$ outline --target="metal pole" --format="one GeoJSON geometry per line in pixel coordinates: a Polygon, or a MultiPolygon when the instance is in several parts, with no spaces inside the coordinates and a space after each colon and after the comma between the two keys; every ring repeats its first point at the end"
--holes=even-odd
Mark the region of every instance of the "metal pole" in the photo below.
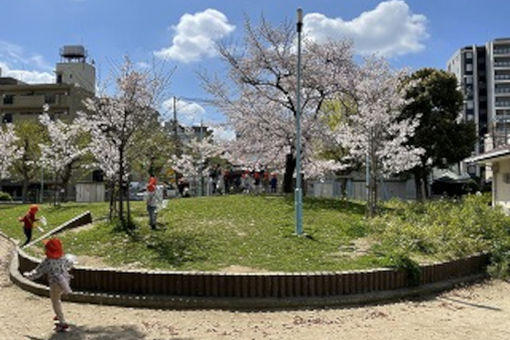
{"type": "MultiPolygon", "coordinates": [[[[173,96],[173,113],[174,133],[174,138],[175,148],[177,156],[180,156],[179,150],[178,131],[177,113],[176,106],[176,98],[177,97],[173,96]]],[[[175,181],[175,186],[177,189],[178,185],[178,175],[176,171],[174,171],[175,181]]]]}
{"type": "Polygon", "coordinates": [[[40,201],[41,205],[43,203],[44,191],[44,169],[45,168],[41,167],[41,180],[40,197],[40,201]]]}
{"type": "MultiPolygon", "coordinates": [[[[204,196],[204,186],[203,173],[204,165],[206,164],[201,164],[200,175],[200,196],[204,196]]],[[[203,139],[203,120],[201,120],[200,126],[199,139],[201,143],[203,139]]],[[[202,152],[203,151],[199,150],[200,155],[200,159],[202,159],[202,152]]]]}
{"type": "Polygon", "coordinates": [[[301,37],[303,22],[303,13],[301,8],[297,8],[297,24],[298,44],[298,48],[297,55],[298,53],[297,68],[297,82],[296,105],[296,177],[295,200],[296,221],[295,232],[298,236],[303,233],[302,222],[302,199],[301,176],[301,128],[300,124],[301,104],[300,105],[301,88],[301,37]]]}

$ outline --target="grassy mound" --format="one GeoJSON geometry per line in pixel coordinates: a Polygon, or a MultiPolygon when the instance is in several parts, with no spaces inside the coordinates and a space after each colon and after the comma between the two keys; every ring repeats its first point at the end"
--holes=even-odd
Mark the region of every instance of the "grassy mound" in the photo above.
{"type": "MultiPolygon", "coordinates": [[[[510,255],[510,219],[499,210],[490,208],[486,196],[470,196],[462,201],[439,200],[423,203],[392,201],[385,204],[380,215],[372,220],[364,219],[364,203],[331,199],[304,198],[304,237],[294,236],[294,203],[292,197],[232,195],[172,200],[166,209],[159,214],[160,230],[150,231],[144,202],[132,202],[132,212],[137,227],[132,234],[116,231],[114,225],[106,222],[98,222],[94,227],[61,235],[67,252],[85,256],[99,257],[106,265],[139,268],[178,270],[217,270],[237,268],[258,271],[314,271],[360,269],[385,266],[402,267],[414,271],[417,261],[424,262],[454,258],[482,251],[492,251],[494,262],[492,271],[501,275],[507,272],[510,255]]],[[[53,226],[88,209],[97,217],[107,213],[107,203],[85,205],[71,204],[56,208],[43,206],[41,212],[53,226]]],[[[14,218],[23,213],[27,207],[0,207],[0,228],[12,236],[23,240],[21,228],[14,218]]]]}

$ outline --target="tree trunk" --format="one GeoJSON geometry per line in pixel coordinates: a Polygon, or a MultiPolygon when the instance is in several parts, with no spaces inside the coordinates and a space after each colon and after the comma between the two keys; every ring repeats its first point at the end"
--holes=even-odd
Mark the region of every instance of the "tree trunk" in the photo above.
{"type": "Polygon", "coordinates": [[[72,165],[68,165],[64,171],[64,172],[61,179],[62,179],[62,185],[63,193],[62,202],[67,202],[68,194],[68,185],[71,177],[72,171],[72,165]]]}
{"type": "Polygon", "coordinates": [[[130,216],[130,207],[129,188],[129,179],[128,181],[125,188],[126,194],[127,212],[127,220],[128,228],[130,229],[134,229],[134,224],[132,224],[130,216]]]}
{"type": "Polygon", "coordinates": [[[111,180],[109,184],[110,188],[110,198],[109,221],[111,221],[114,215],[115,207],[115,202],[114,198],[115,192],[115,181],[113,180],[111,180]]]}
{"type": "Polygon", "coordinates": [[[422,201],[424,200],[422,189],[422,183],[421,185],[422,180],[420,171],[417,169],[416,168],[413,172],[415,184],[416,198],[416,200],[421,202],[422,201]]]}
{"type": "Polygon", "coordinates": [[[123,179],[124,175],[123,158],[123,150],[122,145],[119,150],[119,176],[118,180],[119,192],[119,217],[121,225],[123,229],[126,227],[124,218],[123,205],[123,196],[124,192],[123,191],[123,179]]]}
{"type": "Polygon", "coordinates": [[[282,189],[284,193],[291,193],[294,191],[293,178],[293,174],[296,166],[295,159],[292,153],[286,154],[285,170],[282,189]]]}
{"type": "Polygon", "coordinates": [[[340,195],[342,200],[348,199],[347,198],[347,177],[346,179],[345,177],[341,179],[340,195]]]}
{"type": "Polygon", "coordinates": [[[22,192],[22,201],[23,203],[27,203],[27,195],[29,182],[29,178],[24,177],[26,178],[23,179],[22,192]]]}
{"type": "Polygon", "coordinates": [[[423,173],[422,181],[424,190],[424,197],[425,199],[429,199],[431,197],[428,182],[428,171],[425,170],[423,173]]]}

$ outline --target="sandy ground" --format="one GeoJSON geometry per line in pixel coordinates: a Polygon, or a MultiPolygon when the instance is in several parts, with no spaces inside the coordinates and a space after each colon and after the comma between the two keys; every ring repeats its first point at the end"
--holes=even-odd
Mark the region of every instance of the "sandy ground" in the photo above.
{"type": "Polygon", "coordinates": [[[418,300],[371,306],[314,310],[242,312],[211,310],[183,311],[124,308],[72,303],[64,303],[64,309],[72,327],[68,333],[54,333],[52,322],[53,315],[48,298],[42,298],[21,290],[9,281],[7,273],[7,259],[11,245],[0,236],[0,326],[0,340],[31,339],[207,339],[215,338],[232,339],[379,339],[463,339],[510,340],[510,282],[492,281],[454,290],[441,295],[418,300]]]}

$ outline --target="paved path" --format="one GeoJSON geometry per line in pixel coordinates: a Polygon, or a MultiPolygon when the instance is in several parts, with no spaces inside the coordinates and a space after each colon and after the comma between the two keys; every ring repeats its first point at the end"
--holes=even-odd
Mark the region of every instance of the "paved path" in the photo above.
{"type": "Polygon", "coordinates": [[[68,303],[64,304],[65,314],[73,325],[69,333],[54,333],[52,329],[52,314],[49,299],[36,296],[20,289],[9,281],[7,273],[7,256],[12,249],[9,243],[0,236],[0,264],[2,268],[0,275],[0,340],[30,339],[34,340],[47,339],[102,339],[209,339],[213,338],[230,339],[386,339],[398,340],[417,339],[510,340],[510,284],[502,281],[494,281],[459,289],[428,299],[362,307],[315,310],[264,312],[233,312],[213,310],[183,311],[139,309],[68,303]]]}

